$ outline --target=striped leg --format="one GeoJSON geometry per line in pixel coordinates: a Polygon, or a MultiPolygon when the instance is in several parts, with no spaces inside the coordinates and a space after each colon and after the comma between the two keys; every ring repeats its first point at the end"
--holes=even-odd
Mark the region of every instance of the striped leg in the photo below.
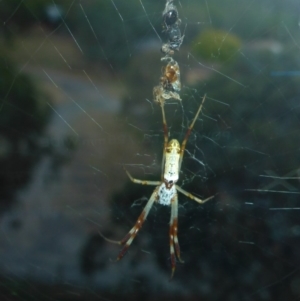
{"type": "Polygon", "coordinates": [[[173,276],[175,271],[176,263],[176,257],[181,263],[185,262],[181,260],[180,255],[180,248],[177,235],[178,231],[178,198],[177,193],[172,200],[171,203],[171,208],[170,229],[170,233],[169,231],[170,239],[170,245],[171,265],[172,270],[171,275],[171,279],[173,276]]]}
{"type": "Polygon", "coordinates": [[[215,195],[209,197],[203,200],[195,196],[181,188],[180,186],[176,185],[177,192],[178,191],[180,192],[189,198],[201,204],[203,204],[211,199],[215,197],[215,195]]]}
{"type": "Polygon", "coordinates": [[[179,171],[181,170],[181,166],[185,149],[186,145],[187,142],[192,130],[197,119],[201,111],[206,98],[206,94],[205,94],[198,110],[193,120],[186,133],[183,141],[181,145],[180,156],[179,167],[179,171]]]}
{"type": "Polygon", "coordinates": [[[125,167],[123,167],[128,176],[133,183],[144,185],[156,185],[154,186],[161,184],[161,182],[159,181],[151,181],[136,179],[131,176],[131,174],[127,171],[125,167]]]}
{"type": "Polygon", "coordinates": [[[126,253],[131,244],[141,228],[149,213],[153,204],[156,200],[157,194],[157,187],[152,194],[145,207],[140,215],[137,220],[135,224],[132,228],[125,236],[122,240],[118,241],[113,240],[106,238],[103,234],[99,232],[100,236],[110,243],[116,243],[114,244],[124,245],[124,246],[119,253],[118,257],[117,257],[116,261],[121,260],[126,253]]]}
{"type": "Polygon", "coordinates": [[[164,103],[161,103],[162,115],[163,123],[164,141],[163,156],[162,160],[161,175],[161,179],[163,182],[164,167],[166,154],[166,150],[168,142],[169,136],[168,132],[168,128],[165,116],[164,105],[164,103]]]}

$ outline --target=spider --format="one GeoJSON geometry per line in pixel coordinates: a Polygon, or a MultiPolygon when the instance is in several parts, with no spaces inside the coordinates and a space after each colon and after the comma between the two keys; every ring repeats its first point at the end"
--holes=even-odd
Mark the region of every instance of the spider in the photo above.
{"type": "Polygon", "coordinates": [[[173,26],[176,22],[180,22],[180,19],[178,19],[178,12],[176,6],[174,5],[172,0],[171,1],[167,1],[165,8],[163,12],[163,16],[164,22],[165,27],[168,28],[169,26],[173,26]]]}
{"type": "Polygon", "coordinates": [[[165,57],[161,59],[164,60],[169,60],[168,64],[164,67],[162,69],[162,75],[160,79],[160,83],[159,85],[154,87],[153,90],[154,101],[159,103],[162,105],[165,100],[173,98],[181,101],[181,99],[178,93],[181,89],[180,74],[180,69],[178,64],[175,60],[170,57],[165,57]]]}
{"type": "Polygon", "coordinates": [[[178,12],[176,7],[173,3],[173,0],[167,0],[167,2],[165,8],[163,12],[164,26],[164,31],[168,36],[168,42],[164,44],[163,45],[161,49],[162,52],[169,56],[174,54],[174,50],[179,50],[180,47],[183,41],[184,36],[181,35],[180,27],[181,21],[178,17],[178,12]]]}
{"type": "Polygon", "coordinates": [[[180,22],[178,18],[178,12],[176,8],[176,7],[172,6],[174,7],[170,8],[169,9],[167,12],[163,13],[164,24],[167,29],[169,26],[173,26],[176,22],[180,22]]]}
{"type": "Polygon", "coordinates": [[[180,69],[178,63],[170,57],[167,58],[171,61],[169,61],[167,65],[167,66],[162,69],[163,76],[161,78],[161,83],[164,89],[171,91],[175,91],[178,92],[181,90],[180,75],[180,69]]]}
{"type": "Polygon", "coordinates": [[[170,91],[165,89],[160,85],[153,87],[153,93],[154,101],[160,104],[160,105],[164,105],[165,100],[173,98],[174,99],[181,101],[180,95],[176,92],[174,91],[170,91]]]}
{"type": "Polygon", "coordinates": [[[181,144],[175,139],[171,139],[169,142],[169,135],[165,115],[164,107],[163,103],[161,104],[163,124],[164,140],[161,181],[150,181],[133,178],[129,172],[124,168],[131,181],[138,184],[156,186],[152,194],[142,212],[138,218],[135,224],[122,240],[117,241],[106,238],[103,234],[99,233],[106,241],[118,244],[123,246],[117,258],[117,261],[123,258],[134,239],[138,233],[147,217],[154,202],[157,202],[162,205],[167,205],[171,206],[171,213],[169,234],[170,244],[171,266],[171,278],[173,277],[176,266],[176,257],[182,264],[183,262],[180,256],[180,248],[177,235],[178,229],[178,198],[177,191],[183,194],[187,197],[201,204],[202,204],[213,198],[214,196],[209,197],[203,200],[186,191],[176,184],[178,180],[186,144],[195,123],[200,113],[206,97],[205,95],[193,120],[189,127],[181,144]]]}

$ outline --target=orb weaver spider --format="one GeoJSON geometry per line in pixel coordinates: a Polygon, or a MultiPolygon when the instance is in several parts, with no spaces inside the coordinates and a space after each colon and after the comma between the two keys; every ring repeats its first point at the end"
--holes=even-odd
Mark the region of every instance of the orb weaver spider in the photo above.
{"type": "Polygon", "coordinates": [[[180,263],[183,263],[180,256],[180,248],[177,235],[178,229],[178,200],[177,191],[183,194],[187,197],[201,204],[202,204],[213,198],[214,196],[209,197],[203,200],[186,191],[176,184],[178,180],[186,144],[196,121],[200,113],[206,97],[205,95],[195,116],[186,133],[181,146],[177,139],[172,139],[169,141],[168,136],[169,134],[165,116],[164,103],[159,103],[161,104],[163,123],[164,141],[164,145],[162,163],[162,168],[161,181],[150,181],[133,178],[129,172],[124,168],[131,181],[138,184],[157,186],[152,194],[143,210],[132,229],[128,232],[122,240],[117,241],[106,238],[102,233],[98,232],[106,241],[124,246],[117,257],[117,261],[123,258],[134,239],[138,233],[147,217],[154,202],[157,202],[162,205],[171,205],[171,212],[169,236],[170,242],[171,268],[171,278],[173,277],[176,265],[176,256],[180,263]]]}

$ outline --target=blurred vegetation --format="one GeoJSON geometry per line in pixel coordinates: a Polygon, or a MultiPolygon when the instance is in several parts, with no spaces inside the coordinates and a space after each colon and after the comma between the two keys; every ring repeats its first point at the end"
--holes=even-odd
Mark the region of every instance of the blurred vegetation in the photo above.
{"type": "Polygon", "coordinates": [[[50,109],[47,105],[46,96],[40,92],[29,76],[18,72],[13,62],[2,52],[0,56],[0,121],[0,168],[1,172],[0,177],[0,198],[1,202],[0,207],[2,210],[13,201],[17,190],[25,185],[30,179],[31,173],[34,167],[38,163],[42,153],[41,139],[50,116],[50,109]]]}
{"type": "MultiPolygon", "coordinates": [[[[67,19],[77,31],[77,37],[85,55],[89,60],[102,60],[115,68],[119,69],[125,66],[142,43],[156,36],[150,27],[147,18],[152,16],[146,16],[139,1],[131,1],[115,0],[113,3],[109,1],[103,1],[91,0],[86,3],[81,3],[80,8],[76,8],[76,13],[67,19]]],[[[143,1],[143,5],[151,11],[158,11],[162,9],[160,1],[148,1],[143,1]],[[151,9],[148,8],[151,4],[151,9]]],[[[161,22],[161,14],[157,17],[155,23],[161,22]]]]}
{"type": "MultiPolygon", "coordinates": [[[[91,61],[101,61],[117,70],[124,68],[136,53],[144,49],[155,48],[161,43],[154,30],[164,39],[162,32],[162,21],[161,14],[163,6],[160,0],[143,0],[143,7],[139,1],[131,1],[115,0],[114,2],[108,1],[89,0],[77,3],[72,0],[53,1],[49,0],[2,0],[0,4],[0,20],[5,24],[0,29],[8,40],[19,32],[23,32],[36,24],[42,23],[50,25],[49,7],[52,13],[56,10],[63,17],[52,24],[53,28],[59,27],[59,32],[69,35],[70,28],[83,52],[85,58],[91,61]]],[[[210,0],[208,14],[206,2],[191,0],[185,5],[179,7],[179,13],[182,20],[181,28],[185,35],[185,39],[182,47],[185,47],[187,41],[195,40],[195,51],[206,57],[212,54],[222,60],[228,56],[227,47],[233,46],[238,47],[238,41],[234,40],[233,36],[239,36],[242,41],[254,36],[264,38],[277,38],[279,32],[271,29],[273,24],[278,24],[278,20],[289,28],[293,28],[292,24],[298,23],[298,17],[294,13],[298,3],[294,0],[287,0],[283,6],[277,1],[267,0],[250,6],[246,1],[229,0],[225,2],[220,0],[210,0]],[[212,39],[207,41],[213,48],[211,52],[207,49],[207,53],[201,53],[206,50],[198,43],[204,39],[212,39]],[[201,31],[212,30],[211,26],[219,29],[211,36],[201,36],[201,31]],[[221,30],[230,35],[222,42],[223,36],[221,30]],[[221,41],[222,46],[219,54],[217,50],[221,41]],[[237,19],[242,14],[243,18],[237,19]],[[257,24],[256,20],[260,20],[257,24]]]]}
{"type": "Polygon", "coordinates": [[[242,44],[240,39],[236,36],[232,34],[222,30],[218,30],[210,28],[212,29],[207,29],[201,32],[195,39],[192,43],[192,52],[196,58],[201,58],[207,60],[214,59],[212,60],[223,62],[235,56],[236,52],[238,51],[242,44]]]}
{"type": "Polygon", "coordinates": [[[13,42],[14,37],[18,34],[23,33],[31,29],[34,25],[42,23],[46,25],[54,26],[58,26],[60,22],[60,13],[63,17],[63,15],[68,8],[74,1],[70,0],[61,0],[56,5],[54,1],[50,0],[27,0],[23,1],[17,0],[2,0],[0,3],[0,19],[4,26],[0,26],[0,33],[4,36],[5,40],[9,43],[13,42]],[[53,17],[53,13],[57,15],[57,20],[53,24],[54,19],[51,19],[51,13],[53,17]]]}
{"type": "Polygon", "coordinates": [[[53,3],[51,0],[28,0],[24,1],[14,0],[3,0],[0,4],[0,16],[2,21],[5,22],[5,25],[9,26],[14,23],[18,28],[23,30],[26,29],[33,24],[40,21],[43,15],[45,7],[53,3]]]}
{"type": "Polygon", "coordinates": [[[161,70],[163,65],[160,61],[161,54],[159,52],[149,51],[135,56],[130,62],[127,68],[126,73],[126,77],[124,80],[128,91],[134,91],[134,93],[130,93],[123,98],[122,105],[122,113],[129,118],[134,118],[136,122],[139,117],[141,122],[148,130],[152,126],[144,123],[144,114],[149,109],[149,105],[146,104],[146,98],[152,102],[153,98],[153,87],[159,83],[159,80],[162,74],[161,70]]]}
{"type": "MultiPolygon", "coordinates": [[[[220,74],[215,74],[211,80],[206,83],[205,92],[213,99],[220,100],[230,106],[225,107],[212,101],[206,102],[206,108],[212,118],[216,118],[219,129],[227,128],[230,132],[230,137],[226,141],[226,152],[223,148],[227,158],[231,158],[230,163],[231,168],[238,166],[244,168],[246,162],[251,162],[251,169],[254,174],[261,174],[264,170],[271,169],[281,174],[296,168],[299,164],[296,156],[290,156],[284,160],[274,160],[287,153],[296,151],[298,147],[296,143],[297,137],[297,131],[293,130],[300,127],[299,116],[296,100],[299,96],[299,88],[300,81],[299,77],[283,76],[273,76],[273,70],[293,70],[299,63],[298,55],[293,50],[286,50],[278,54],[274,54],[268,50],[257,52],[244,50],[244,53],[220,69],[220,74]],[[252,59],[246,61],[245,56],[252,59]],[[222,120],[217,117],[222,115],[222,120]],[[226,79],[221,74],[225,75],[226,79]]],[[[212,159],[210,165],[218,174],[225,166],[215,164],[212,159]]],[[[239,176],[237,172],[232,179],[232,186],[239,176]]],[[[250,179],[244,179],[249,187],[250,179]]],[[[210,150],[203,148],[204,154],[210,150]]]]}

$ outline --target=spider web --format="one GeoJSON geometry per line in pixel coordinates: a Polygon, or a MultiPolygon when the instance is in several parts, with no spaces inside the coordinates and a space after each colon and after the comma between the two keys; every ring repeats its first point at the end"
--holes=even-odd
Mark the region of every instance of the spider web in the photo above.
{"type": "Polygon", "coordinates": [[[296,300],[299,295],[299,250],[300,246],[299,205],[299,37],[299,2],[294,0],[280,1],[195,0],[173,1],[178,10],[183,43],[173,57],[179,64],[181,76],[181,102],[175,99],[167,100],[165,107],[170,138],[176,138],[181,142],[205,94],[208,98],[188,140],[178,184],[184,189],[201,198],[216,196],[207,203],[200,205],[179,193],[179,238],[184,264],[177,263],[174,280],[170,281],[169,222],[171,208],[155,204],[141,231],[122,260],[116,263],[119,247],[104,241],[99,235],[100,231],[112,239],[121,239],[132,227],[153,191],[154,187],[132,184],[123,169],[124,165],[136,179],[160,180],[163,142],[161,107],[153,101],[153,87],[159,84],[165,62],[159,48],[169,39],[163,28],[162,14],[166,1],[135,0],[37,1],[0,1],[2,59],[0,156],[3,172],[0,253],[1,296],[6,300],[102,300],[154,298],[165,296],[175,299],[232,300],[296,300]]]}

